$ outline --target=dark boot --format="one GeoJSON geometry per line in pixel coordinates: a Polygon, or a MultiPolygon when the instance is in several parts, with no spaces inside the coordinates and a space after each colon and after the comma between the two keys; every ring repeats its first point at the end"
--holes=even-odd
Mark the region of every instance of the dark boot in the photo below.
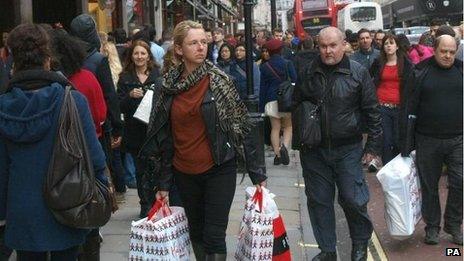
{"type": "Polygon", "coordinates": [[[311,260],[314,261],[337,261],[337,257],[336,252],[326,252],[322,251],[311,260]]]}
{"type": "Polygon", "coordinates": [[[429,227],[431,228],[425,227],[426,235],[424,239],[424,243],[430,245],[437,245],[439,242],[439,234],[440,228],[438,227],[429,227]]]}
{"type": "Polygon", "coordinates": [[[351,260],[354,261],[366,261],[367,259],[367,242],[365,243],[357,243],[352,245],[351,260]]]}
{"type": "Polygon", "coordinates": [[[206,259],[206,255],[205,250],[202,244],[202,243],[192,241],[192,246],[195,256],[196,260],[199,261],[205,261],[206,259]]]}
{"type": "Polygon", "coordinates": [[[82,251],[78,258],[79,261],[99,261],[100,259],[100,248],[101,240],[99,235],[97,236],[87,237],[86,241],[82,247],[82,251]]]}
{"type": "Polygon", "coordinates": [[[228,255],[224,254],[220,254],[214,253],[216,254],[208,254],[206,258],[206,261],[226,261],[226,256],[228,255]]]}

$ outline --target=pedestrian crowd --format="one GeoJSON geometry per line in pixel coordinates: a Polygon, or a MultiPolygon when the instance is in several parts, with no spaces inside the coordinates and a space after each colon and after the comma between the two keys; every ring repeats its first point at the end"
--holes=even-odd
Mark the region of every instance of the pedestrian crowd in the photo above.
{"type": "Polygon", "coordinates": [[[462,26],[452,27],[433,21],[429,31],[422,36],[417,44],[410,44],[407,36],[381,31],[342,32],[334,27],[323,28],[317,36],[300,39],[290,30],[256,31],[251,47],[245,44],[243,34],[229,35],[221,28],[210,29],[195,21],[182,21],[173,29],[163,31],[160,41],[155,40],[156,31],[151,25],[138,28],[129,35],[121,27],[110,33],[98,32],[92,16],[82,14],[73,19],[67,30],[44,24],[21,24],[3,36],[3,46],[0,50],[0,206],[1,260],[7,260],[12,250],[16,250],[18,260],[64,260],[99,260],[101,239],[98,227],[71,227],[58,222],[43,197],[43,185],[47,177],[60,123],[59,118],[66,95],[66,87],[70,86],[95,177],[106,186],[114,188],[116,201],[122,202],[127,188],[136,188],[140,201],[140,218],[146,217],[155,200],[185,208],[193,250],[197,260],[225,260],[227,255],[225,238],[230,208],[234,197],[238,165],[241,161],[253,184],[260,190],[266,183],[265,169],[258,166],[256,141],[249,132],[253,127],[244,101],[257,98],[259,110],[265,117],[265,140],[274,157],[273,165],[290,165],[290,149],[299,150],[310,218],[316,240],[321,251],[313,260],[337,260],[334,202],[335,191],[346,216],[352,241],[351,260],[367,260],[367,244],[374,229],[367,210],[369,192],[363,171],[363,163],[373,173],[400,154],[407,158],[414,149],[422,192],[422,218],[426,222],[424,243],[438,245],[441,219],[438,185],[441,175],[448,175],[448,197],[444,217],[444,231],[451,235],[451,242],[462,245],[462,127],[463,109],[462,26]],[[146,122],[137,116],[149,92],[153,95],[146,122]],[[252,49],[252,75],[247,74],[247,48],[252,49]],[[247,76],[253,76],[252,88],[254,96],[249,94],[247,76]],[[287,97],[281,93],[289,90],[294,94],[287,97]],[[287,102],[291,108],[282,106],[287,102]]]}

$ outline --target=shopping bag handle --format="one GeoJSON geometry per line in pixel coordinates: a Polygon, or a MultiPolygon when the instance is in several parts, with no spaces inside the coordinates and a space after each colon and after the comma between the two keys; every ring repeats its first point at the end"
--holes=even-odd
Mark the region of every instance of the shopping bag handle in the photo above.
{"type": "Polygon", "coordinates": [[[162,212],[163,217],[169,216],[172,213],[169,207],[164,200],[160,199],[157,199],[154,203],[148,214],[147,218],[148,220],[152,220],[157,213],[161,210],[162,212]]]}
{"type": "Polygon", "coordinates": [[[257,188],[252,198],[252,200],[253,202],[258,204],[259,212],[262,212],[263,200],[263,194],[261,190],[260,192],[257,188]]]}

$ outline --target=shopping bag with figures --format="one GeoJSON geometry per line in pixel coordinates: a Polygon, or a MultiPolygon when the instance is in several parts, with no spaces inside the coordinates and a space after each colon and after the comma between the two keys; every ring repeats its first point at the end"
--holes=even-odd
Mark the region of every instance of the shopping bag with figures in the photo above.
{"type": "Polygon", "coordinates": [[[188,224],[184,209],[180,207],[168,207],[163,201],[156,201],[146,218],[132,222],[130,238],[130,242],[129,261],[180,261],[189,260],[190,254],[190,242],[188,224]]]}
{"type": "Polygon", "coordinates": [[[246,199],[245,209],[240,228],[238,239],[238,243],[235,255],[236,260],[243,261],[259,261],[263,260],[286,261],[290,261],[291,258],[286,231],[282,218],[279,213],[276,203],[273,199],[274,195],[269,192],[270,191],[263,187],[261,192],[257,191],[255,186],[246,188],[246,199]]]}

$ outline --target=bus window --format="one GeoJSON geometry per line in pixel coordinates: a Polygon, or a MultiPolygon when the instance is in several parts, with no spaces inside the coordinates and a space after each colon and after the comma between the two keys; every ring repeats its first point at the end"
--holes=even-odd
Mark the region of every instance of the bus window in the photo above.
{"type": "Polygon", "coordinates": [[[376,20],[376,8],[374,7],[355,7],[357,8],[352,8],[350,11],[351,20],[354,21],[360,22],[371,21],[376,20]]]}

